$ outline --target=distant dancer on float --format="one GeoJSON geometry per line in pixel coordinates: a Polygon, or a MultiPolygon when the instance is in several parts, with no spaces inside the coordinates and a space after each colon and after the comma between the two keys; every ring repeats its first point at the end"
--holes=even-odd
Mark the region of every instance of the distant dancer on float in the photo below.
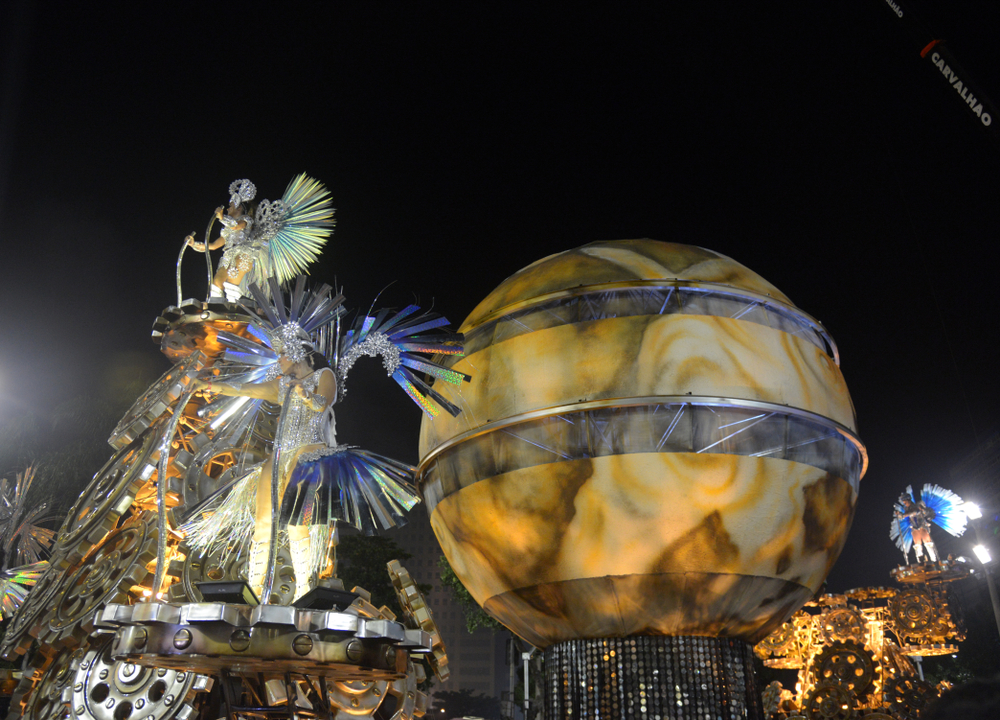
{"type": "Polygon", "coordinates": [[[210,287],[210,297],[224,297],[233,303],[249,295],[248,288],[251,283],[267,289],[267,278],[273,276],[285,282],[302,272],[316,259],[335,225],[329,192],[320,182],[302,173],[292,180],[281,199],[273,202],[264,200],[253,209],[247,204],[256,197],[256,186],[247,179],[236,180],[229,186],[230,200],[228,210],[218,207],[214,214],[223,226],[219,238],[208,243],[197,242],[191,234],[184,241],[199,253],[224,248],[223,255],[210,287]]]}

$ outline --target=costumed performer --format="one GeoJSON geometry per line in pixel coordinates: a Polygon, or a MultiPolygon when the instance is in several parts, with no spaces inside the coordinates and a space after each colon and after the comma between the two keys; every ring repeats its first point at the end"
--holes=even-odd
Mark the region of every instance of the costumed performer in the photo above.
{"type": "MultiPolygon", "coordinates": [[[[448,320],[432,313],[414,316],[416,305],[390,316],[387,310],[365,319],[340,342],[336,376],[315,346],[318,335],[340,314],[342,298],[330,299],[328,285],[313,293],[304,293],[304,277],[300,277],[287,309],[277,280],[270,279],[272,301],[254,284],[249,285],[258,307],[249,328],[257,341],[222,332],[218,338],[228,348],[222,360],[236,364],[250,362],[251,371],[228,377],[229,383],[201,380],[197,386],[223,395],[284,403],[275,450],[264,462],[239,481],[213,514],[184,526],[189,545],[197,549],[239,544],[251,531],[248,582],[258,594],[263,587],[272,528],[271,482],[273,477],[282,499],[280,525],[287,528],[296,582],[295,600],[311,588],[319,571],[334,573],[338,522],[346,522],[368,534],[405,523],[404,513],[420,501],[413,484],[415,467],[358,448],[337,444],[332,405],[344,395],[346,376],[357,357],[380,355],[388,372],[428,414],[437,414],[428,397],[455,414],[459,411],[415,375],[410,366],[457,384],[469,377],[415,356],[414,352],[461,354],[460,336],[426,336],[419,333],[441,327],[448,320]],[[231,382],[252,377],[256,382],[231,382]],[[280,456],[276,474],[274,454],[280,456]]],[[[214,411],[222,418],[231,412],[224,402],[214,411]]]]}
{"type": "Polygon", "coordinates": [[[256,186],[247,179],[236,180],[229,186],[230,204],[225,214],[222,207],[216,209],[215,216],[223,226],[219,238],[207,244],[195,241],[193,235],[187,236],[184,243],[199,252],[224,248],[223,255],[210,287],[210,297],[225,297],[232,303],[247,295],[250,282],[266,288],[266,277],[275,276],[283,283],[303,271],[318,255],[335,224],[329,191],[318,181],[302,173],[290,182],[280,201],[263,200],[254,210],[246,205],[256,196],[256,186]]]}
{"type": "Polygon", "coordinates": [[[894,515],[890,528],[890,537],[904,554],[905,561],[909,564],[908,550],[912,544],[917,563],[922,563],[925,549],[929,562],[938,562],[939,557],[930,532],[932,522],[954,536],[961,536],[966,528],[967,516],[963,508],[964,504],[959,496],[950,490],[928,483],[923,486],[920,500],[916,502],[911,485],[903,492],[894,506],[894,515]]]}

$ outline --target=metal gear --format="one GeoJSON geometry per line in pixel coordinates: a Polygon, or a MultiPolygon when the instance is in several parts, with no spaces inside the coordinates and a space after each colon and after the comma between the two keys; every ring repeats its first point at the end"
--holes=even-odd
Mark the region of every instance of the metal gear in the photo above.
{"type": "Polygon", "coordinates": [[[178,499],[177,504],[181,522],[187,520],[187,515],[219,489],[225,486],[237,476],[245,472],[245,468],[263,461],[266,455],[262,443],[258,448],[240,447],[215,447],[207,434],[201,433],[192,440],[196,453],[185,469],[183,476],[169,479],[171,483],[169,492],[174,494],[178,499]]]}
{"type": "Polygon", "coordinates": [[[388,694],[396,699],[396,709],[388,720],[411,720],[422,717],[426,714],[429,705],[427,695],[418,689],[418,685],[426,679],[425,674],[421,665],[410,660],[408,664],[406,677],[392,682],[388,688],[388,694]]]}
{"type": "Polygon", "coordinates": [[[12,714],[16,712],[18,717],[34,720],[60,720],[67,714],[65,705],[62,700],[62,691],[73,679],[74,665],[82,655],[82,650],[75,651],[67,649],[58,654],[37,680],[26,674],[12,697],[11,704],[12,714]]]}
{"type": "Polygon", "coordinates": [[[844,641],[851,641],[859,643],[863,643],[865,639],[866,623],[860,613],[852,607],[845,606],[831,608],[822,613],[818,619],[821,632],[827,642],[844,641]]]}
{"type": "Polygon", "coordinates": [[[916,675],[917,671],[909,657],[903,653],[901,648],[896,645],[889,639],[884,639],[882,647],[880,661],[884,684],[892,677],[900,677],[916,675]]]}
{"type": "Polygon", "coordinates": [[[909,718],[917,718],[928,705],[939,696],[939,690],[933,685],[916,677],[909,676],[905,677],[893,678],[886,683],[884,691],[884,699],[887,707],[898,717],[909,718]]]}
{"type": "Polygon", "coordinates": [[[846,597],[851,600],[857,602],[861,602],[871,600],[879,600],[888,599],[896,595],[896,589],[889,587],[863,587],[849,590],[845,593],[846,597]]]}
{"type": "Polygon", "coordinates": [[[390,682],[385,680],[369,681],[371,680],[343,681],[327,680],[327,692],[333,712],[332,720],[348,720],[366,718],[370,718],[384,701],[390,682]]]}
{"type": "Polygon", "coordinates": [[[859,720],[899,720],[891,714],[880,710],[873,710],[866,712],[860,716],[859,720]]]}
{"type": "Polygon", "coordinates": [[[902,641],[905,637],[919,640],[932,638],[936,633],[939,622],[938,614],[935,610],[935,603],[933,595],[926,588],[918,586],[909,586],[889,600],[889,613],[892,619],[895,631],[902,641]]]}
{"type": "Polygon", "coordinates": [[[158,668],[148,668],[126,661],[114,661],[110,654],[113,637],[108,635],[82,657],[75,670],[72,686],[63,689],[63,701],[71,706],[74,717],[83,720],[123,720],[134,715],[149,720],[184,720],[197,717],[197,711],[190,703],[196,693],[211,690],[213,678],[195,673],[158,668]]]}
{"type": "Polygon", "coordinates": [[[50,566],[39,579],[28,594],[24,602],[12,618],[0,644],[0,656],[8,660],[13,660],[18,656],[27,653],[39,628],[38,619],[51,610],[51,599],[61,586],[67,571],[63,570],[60,562],[50,562],[50,566]]]}
{"type": "Polygon", "coordinates": [[[773,681],[762,691],[762,703],[765,715],[770,716],[774,716],[779,710],[781,699],[782,684],[778,681],[773,681]]]}
{"type": "Polygon", "coordinates": [[[159,378],[139,397],[114,429],[108,441],[115,449],[120,449],[128,444],[144,432],[160,418],[175,404],[191,381],[204,366],[204,355],[199,352],[195,352],[172,367],[159,378]]]}
{"type": "Polygon", "coordinates": [[[847,720],[855,715],[856,699],[851,691],[835,683],[825,682],[816,685],[810,690],[803,705],[803,715],[810,720],[847,720]]]}
{"type": "Polygon", "coordinates": [[[784,623],[758,643],[755,647],[762,659],[772,655],[785,655],[794,649],[795,642],[796,630],[793,623],[789,620],[784,623]]]}
{"type": "Polygon", "coordinates": [[[67,574],[49,603],[53,608],[38,624],[38,638],[41,643],[56,647],[75,646],[94,630],[94,613],[106,604],[128,602],[130,588],[142,584],[153,576],[146,566],[156,559],[158,531],[154,520],[138,520],[110,533],[98,547],[72,572],[67,574]]]}
{"type": "Polygon", "coordinates": [[[810,670],[816,683],[834,683],[852,692],[855,696],[862,697],[872,690],[875,682],[878,668],[874,655],[862,644],[852,641],[836,641],[819,653],[813,661],[810,670]]]}
{"type": "Polygon", "coordinates": [[[903,653],[908,656],[932,657],[934,656],[953,655],[959,653],[959,646],[954,644],[946,643],[929,643],[931,644],[913,645],[907,645],[902,648],[903,653]]]}
{"type": "Polygon", "coordinates": [[[426,632],[431,636],[433,648],[428,660],[435,675],[441,682],[445,682],[450,676],[446,651],[431,610],[410,574],[397,560],[392,560],[386,565],[407,624],[426,632]]]}
{"type": "MultiPolygon", "coordinates": [[[[196,584],[202,582],[247,581],[247,552],[238,553],[224,547],[210,552],[192,550],[185,545],[180,545],[180,552],[185,554],[185,558],[171,563],[168,574],[177,578],[177,582],[170,587],[167,594],[167,601],[175,603],[196,603],[205,601],[196,584]]],[[[294,596],[296,579],[290,560],[287,537],[283,532],[279,537],[275,583],[272,589],[272,602],[281,605],[290,605],[294,596]]]]}
{"type": "Polygon", "coordinates": [[[114,657],[155,668],[171,668],[210,674],[222,672],[251,673],[296,673],[345,681],[362,680],[394,680],[404,676],[410,652],[429,653],[433,647],[429,634],[383,618],[364,619],[351,608],[341,612],[265,604],[256,606],[204,602],[175,604],[159,603],[141,603],[134,605],[107,605],[95,620],[101,628],[116,629],[114,644],[111,651],[114,657]]]}
{"type": "Polygon", "coordinates": [[[129,508],[146,478],[155,469],[153,456],[157,437],[156,428],[150,428],[125,447],[117,451],[101,470],[97,473],[69,512],[57,536],[55,552],[60,554],[64,568],[83,558],[115,528],[120,518],[129,508]]]}

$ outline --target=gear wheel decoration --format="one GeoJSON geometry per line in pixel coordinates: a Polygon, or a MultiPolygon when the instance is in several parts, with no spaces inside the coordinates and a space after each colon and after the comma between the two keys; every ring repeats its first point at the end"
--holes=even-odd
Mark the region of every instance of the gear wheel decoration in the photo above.
{"type": "Polygon", "coordinates": [[[207,433],[201,433],[192,440],[196,453],[186,468],[183,477],[173,478],[172,491],[179,498],[176,502],[181,522],[187,521],[189,514],[221,488],[226,486],[244,472],[246,468],[263,461],[266,455],[263,449],[240,447],[213,447],[207,433]]]}
{"type": "MultiPolygon", "coordinates": [[[[203,603],[204,599],[197,587],[198,582],[247,581],[247,550],[237,554],[224,548],[214,548],[210,552],[193,550],[182,544],[179,552],[185,555],[184,560],[176,560],[169,566],[169,574],[178,580],[168,589],[167,600],[173,603],[203,603]]],[[[278,605],[290,605],[294,596],[296,580],[290,559],[287,538],[283,533],[279,538],[279,550],[277,556],[278,567],[275,573],[275,583],[272,589],[272,598],[278,605]]]]}
{"type": "Polygon", "coordinates": [[[886,600],[893,597],[897,594],[895,589],[890,587],[864,587],[850,590],[845,593],[846,597],[850,600],[856,602],[860,602],[886,600]]]}
{"type": "Polygon", "coordinates": [[[392,560],[386,565],[407,623],[426,632],[431,636],[433,648],[428,660],[435,675],[441,682],[445,682],[450,676],[446,651],[431,610],[412,577],[398,560],[392,560]]]}
{"type": "Polygon", "coordinates": [[[848,720],[855,716],[856,698],[851,691],[835,683],[826,682],[817,684],[808,694],[803,705],[803,714],[810,720],[848,720]]]}
{"type": "Polygon", "coordinates": [[[184,392],[185,388],[204,366],[204,356],[199,352],[195,352],[169,369],[140,396],[119,422],[107,442],[117,449],[125,447],[165,415],[184,392]]]}
{"type": "Polygon", "coordinates": [[[858,643],[863,643],[865,639],[866,623],[859,613],[854,609],[848,606],[832,607],[820,615],[821,630],[827,642],[844,641],[852,641],[858,643]]]}
{"type": "Polygon", "coordinates": [[[46,572],[41,576],[27,596],[24,602],[12,619],[0,644],[0,656],[8,660],[14,660],[17,656],[26,654],[37,634],[39,618],[50,610],[52,597],[59,588],[65,577],[65,571],[60,568],[58,563],[52,562],[46,572]]]}
{"type": "Polygon", "coordinates": [[[940,695],[938,689],[930,683],[915,677],[891,678],[886,684],[884,694],[887,705],[892,712],[899,717],[906,718],[918,718],[925,708],[940,695]]]}
{"type": "Polygon", "coordinates": [[[67,708],[62,698],[63,690],[71,683],[75,670],[75,666],[82,654],[82,650],[73,650],[67,649],[57,655],[37,680],[25,675],[11,700],[12,715],[30,720],[57,720],[66,716],[67,708]]]}
{"type": "Polygon", "coordinates": [[[213,678],[196,673],[145,667],[126,661],[114,661],[110,654],[112,637],[108,636],[97,645],[85,653],[75,671],[72,686],[63,689],[63,699],[70,707],[74,717],[83,720],[122,720],[133,717],[149,720],[188,720],[199,716],[192,703],[198,693],[212,690],[213,678]]]}
{"type": "Polygon", "coordinates": [[[897,634],[901,638],[913,638],[917,640],[929,639],[937,634],[939,621],[933,596],[929,590],[923,587],[913,586],[905,589],[889,601],[889,611],[897,634]]]}
{"type": "Polygon", "coordinates": [[[779,681],[773,681],[762,691],[762,703],[765,714],[772,715],[778,713],[780,709],[782,686],[779,681]]]}
{"type": "Polygon", "coordinates": [[[861,644],[853,641],[836,641],[817,655],[811,666],[811,672],[817,684],[834,683],[850,691],[856,696],[860,697],[872,692],[876,681],[877,665],[874,655],[861,644]]]}
{"type": "Polygon", "coordinates": [[[83,558],[115,528],[121,518],[131,506],[136,494],[150,474],[156,470],[154,454],[157,436],[154,428],[150,428],[125,447],[117,451],[101,470],[97,473],[69,512],[57,536],[56,552],[61,556],[64,567],[83,558]]]}
{"type": "Polygon", "coordinates": [[[860,720],[897,720],[899,719],[887,712],[879,710],[875,710],[866,712],[860,716],[860,720]]]}
{"type": "Polygon", "coordinates": [[[427,713],[429,704],[427,695],[418,689],[418,685],[426,679],[424,672],[420,664],[409,661],[406,676],[389,684],[388,694],[396,699],[396,709],[388,720],[411,720],[422,717],[427,713]]]}
{"type": "Polygon", "coordinates": [[[387,690],[390,683],[384,680],[372,681],[335,681],[327,680],[327,692],[331,708],[334,712],[332,720],[351,720],[371,717],[385,699],[387,690]]]}
{"type": "Polygon", "coordinates": [[[94,614],[106,604],[127,602],[132,588],[148,581],[153,576],[146,566],[156,558],[158,530],[154,521],[137,521],[112,532],[75,570],[65,575],[62,583],[50,601],[53,610],[41,621],[38,636],[39,642],[58,647],[79,644],[94,628],[94,614]]]}
{"type": "Polygon", "coordinates": [[[773,655],[787,655],[795,649],[796,631],[793,622],[790,620],[784,623],[778,628],[768,635],[759,643],[755,647],[759,656],[763,658],[773,655]]]}

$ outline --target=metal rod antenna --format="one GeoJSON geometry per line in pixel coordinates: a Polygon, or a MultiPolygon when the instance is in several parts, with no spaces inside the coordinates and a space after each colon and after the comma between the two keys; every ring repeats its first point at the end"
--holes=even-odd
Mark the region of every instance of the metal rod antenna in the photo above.
{"type": "Polygon", "coordinates": [[[208,286],[206,293],[206,302],[211,296],[211,290],[213,278],[213,270],[209,247],[209,240],[214,223],[216,219],[216,214],[212,214],[205,232],[204,246],[207,270],[208,286]]]}
{"type": "Polygon", "coordinates": [[[176,431],[181,416],[188,402],[195,391],[193,387],[185,391],[175,406],[173,415],[168,423],[161,442],[157,482],[157,514],[158,534],[157,561],[150,601],[155,601],[160,593],[166,569],[166,559],[167,539],[169,532],[167,525],[166,508],[167,469],[169,464],[170,444],[176,431]]]}
{"type": "Polygon", "coordinates": [[[280,517],[279,496],[280,464],[282,450],[281,442],[288,409],[288,401],[296,383],[292,382],[289,386],[284,395],[273,447],[271,475],[271,511],[270,544],[268,550],[268,560],[263,587],[260,600],[261,604],[269,604],[274,581],[277,552],[278,526],[280,517]]]}

